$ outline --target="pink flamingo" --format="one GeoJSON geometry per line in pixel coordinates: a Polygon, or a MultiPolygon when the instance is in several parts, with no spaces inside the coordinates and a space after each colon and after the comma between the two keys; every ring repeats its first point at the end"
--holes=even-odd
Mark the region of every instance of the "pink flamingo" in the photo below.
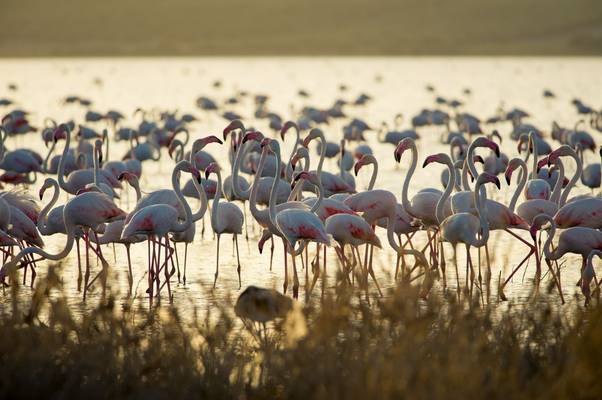
{"type": "Polygon", "coordinates": [[[593,257],[597,256],[602,258],[602,251],[597,249],[593,249],[589,254],[587,259],[586,266],[582,271],[581,278],[581,283],[580,287],[583,293],[586,298],[586,306],[589,302],[591,292],[590,287],[592,280],[596,280],[596,290],[599,290],[600,282],[597,282],[593,266],[593,257]]]}
{"type": "Polygon", "coordinates": [[[200,173],[189,161],[183,160],[176,165],[172,173],[172,182],[173,190],[177,198],[180,208],[184,210],[184,221],[180,222],[180,211],[169,204],[154,204],[146,206],[136,211],[124,226],[121,238],[126,239],[135,235],[146,235],[149,242],[149,288],[150,302],[152,306],[153,290],[153,283],[156,282],[158,295],[161,289],[159,275],[163,268],[169,297],[172,302],[170,279],[171,275],[168,271],[168,263],[172,256],[169,245],[168,232],[182,232],[189,228],[193,218],[191,210],[180,189],[179,174],[181,170],[190,173],[200,182],[200,173]],[[165,260],[163,265],[159,265],[161,257],[161,247],[165,247],[165,260]],[[153,244],[152,259],[157,262],[152,265],[150,254],[150,244],[151,240],[153,244]],[[159,249],[157,253],[155,247],[157,243],[154,238],[158,238],[159,249]],[[164,238],[165,243],[161,243],[164,238]]]}
{"type": "Polygon", "coordinates": [[[347,183],[344,179],[337,175],[322,170],[326,149],[326,141],[323,133],[320,129],[314,128],[308,134],[303,141],[303,146],[307,148],[312,140],[318,138],[320,141],[321,150],[320,155],[320,159],[315,173],[319,176],[325,192],[325,197],[328,197],[333,194],[340,193],[355,193],[355,189],[347,183]]]}
{"type": "MultiPolygon", "coordinates": [[[[75,238],[76,228],[80,227],[84,228],[84,236],[86,243],[86,254],[91,247],[89,242],[88,231],[96,229],[101,224],[124,218],[126,214],[109,199],[106,195],[96,192],[85,192],[74,197],[65,204],[63,211],[64,221],[67,233],[67,241],[63,250],[56,254],[50,254],[37,247],[29,247],[22,250],[0,269],[0,280],[17,269],[17,265],[20,260],[29,255],[37,254],[46,259],[58,261],[66,257],[72,249],[75,238]]],[[[103,283],[108,268],[108,264],[99,250],[92,248],[102,262],[102,271],[89,283],[89,262],[86,263],[86,270],[84,292],[84,298],[85,300],[87,290],[98,277],[103,277],[103,283]]],[[[103,293],[105,286],[103,285],[103,293]]]]}
{"type": "Polygon", "coordinates": [[[233,239],[236,247],[237,263],[237,269],[239,280],[239,289],[241,286],[241,270],[237,236],[242,233],[242,228],[244,220],[243,214],[239,207],[231,202],[224,202],[220,204],[222,181],[220,169],[216,163],[211,163],[205,170],[206,179],[212,173],[217,174],[218,189],[213,200],[211,215],[211,223],[213,231],[217,234],[217,243],[216,268],[214,282],[214,287],[218,278],[219,266],[220,240],[221,235],[225,233],[233,234],[233,239]]]}

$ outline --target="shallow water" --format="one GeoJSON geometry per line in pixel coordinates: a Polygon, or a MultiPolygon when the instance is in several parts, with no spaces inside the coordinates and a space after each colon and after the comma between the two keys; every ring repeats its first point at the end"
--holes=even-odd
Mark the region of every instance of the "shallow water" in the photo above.
{"type": "MultiPolygon", "coordinates": [[[[424,89],[426,84],[433,84],[441,96],[461,99],[465,104],[464,109],[484,119],[495,114],[497,106],[525,108],[533,116],[527,121],[548,131],[553,121],[571,127],[579,118],[570,102],[575,96],[594,106],[602,104],[602,59],[536,58],[253,58],[121,59],[7,59],[0,61],[0,95],[17,100],[17,106],[32,111],[31,121],[39,127],[48,115],[58,120],[74,119],[82,122],[86,110],[81,106],[61,104],[66,95],[81,95],[93,101],[93,110],[117,109],[129,117],[137,107],[191,112],[201,120],[190,125],[192,136],[220,134],[227,122],[217,115],[204,113],[195,107],[195,100],[200,94],[223,101],[239,90],[269,95],[269,108],[286,118],[306,104],[327,108],[338,98],[353,100],[363,91],[373,97],[366,107],[345,107],[348,115],[362,118],[377,128],[384,119],[390,123],[399,111],[409,118],[424,107],[434,107],[434,95],[424,89]],[[556,99],[544,99],[541,92],[548,88],[558,95],[556,99]],[[312,95],[309,99],[300,98],[296,93],[303,88],[312,95]],[[8,83],[16,83],[18,92],[5,92],[8,83]],[[470,97],[461,93],[466,86],[472,90],[470,97]],[[222,88],[212,87],[215,80],[222,80],[222,88]],[[339,84],[347,85],[348,91],[340,92],[339,84]]],[[[182,308],[205,305],[212,299],[238,293],[238,278],[230,238],[222,237],[220,274],[216,287],[212,289],[216,243],[212,236],[207,217],[207,232],[201,237],[199,224],[195,241],[188,249],[188,283],[182,286],[173,277],[174,301],[182,308]]],[[[259,230],[255,226],[248,243],[241,237],[242,288],[251,284],[281,289],[284,275],[281,246],[276,246],[273,271],[269,270],[269,248],[260,256],[256,246],[259,230]]],[[[497,301],[497,281],[526,254],[526,247],[506,233],[494,233],[490,240],[493,263],[493,279],[490,300],[497,301]]],[[[449,150],[437,140],[443,128],[420,129],[419,166],[411,184],[410,195],[425,187],[440,187],[441,165],[419,168],[426,155],[449,150]]],[[[378,143],[375,134],[368,133],[367,138],[380,163],[377,187],[391,190],[399,197],[409,161],[405,156],[400,169],[395,165],[391,145],[378,143]]],[[[170,171],[174,164],[164,150],[160,163],[144,163],[141,185],[143,191],[169,187],[170,171]]],[[[77,270],[74,250],[61,271],[70,303],[82,312],[100,297],[100,289],[93,290],[86,305],[77,289],[77,270]]],[[[532,260],[527,270],[518,274],[505,290],[510,300],[524,302],[531,292],[535,264],[532,260]]],[[[388,249],[374,253],[377,277],[383,289],[396,285],[392,276],[395,266],[394,253],[388,249]]],[[[116,275],[121,297],[127,292],[127,263],[123,246],[117,245],[115,260],[110,246],[103,249],[116,275]]],[[[133,246],[134,282],[137,297],[146,300],[144,280],[146,244],[133,246]]],[[[565,256],[562,272],[563,289],[567,297],[574,293],[580,262],[577,256],[565,256]]],[[[268,133],[267,120],[253,120],[254,105],[251,95],[238,104],[224,108],[243,115],[248,123],[268,133]]],[[[508,139],[510,122],[486,127],[488,131],[497,128],[505,139],[501,149],[511,157],[516,156],[516,144],[508,139]]],[[[34,146],[41,152],[45,151],[37,133],[10,141],[7,147],[34,146]]],[[[330,251],[327,280],[319,283],[314,295],[333,286],[336,263],[334,252],[330,251]]],[[[488,188],[489,196],[507,202],[516,186],[514,180],[510,189],[503,181],[501,191],[488,188]]],[[[338,141],[343,121],[322,128],[330,140],[338,141]]],[[[226,151],[212,144],[207,148],[227,170],[226,151]]],[[[65,237],[58,235],[44,238],[50,251],[61,248],[65,237]]],[[[111,143],[111,158],[120,159],[127,149],[126,143],[111,143]]],[[[359,189],[367,185],[371,170],[365,167],[357,180],[359,189]]],[[[120,205],[127,210],[133,207],[134,195],[131,190],[120,205]]],[[[448,249],[448,287],[456,284],[448,249]]],[[[460,273],[463,277],[464,251],[459,250],[460,273]]],[[[305,284],[305,273],[298,262],[302,291],[305,284]]],[[[597,156],[589,152],[586,162],[597,162],[597,156]]],[[[327,159],[326,168],[336,170],[335,162],[327,159]]],[[[288,138],[283,150],[286,156],[292,144],[288,138]]],[[[20,291],[24,299],[32,294],[28,288],[20,291]]],[[[415,241],[417,246],[425,241],[421,232],[415,241]]],[[[103,123],[88,123],[100,131],[103,123]]],[[[179,244],[179,259],[183,260],[183,246],[179,244]]],[[[573,194],[587,193],[581,186],[573,194]]],[[[38,272],[43,276],[45,269],[43,262],[38,272]]],[[[29,189],[36,194],[39,183],[29,189]]],[[[124,125],[135,123],[131,116],[124,125]]],[[[9,296],[0,294],[1,302],[9,296]]],[[[567,174],[574,169],[569,164],[567,174]]]]}

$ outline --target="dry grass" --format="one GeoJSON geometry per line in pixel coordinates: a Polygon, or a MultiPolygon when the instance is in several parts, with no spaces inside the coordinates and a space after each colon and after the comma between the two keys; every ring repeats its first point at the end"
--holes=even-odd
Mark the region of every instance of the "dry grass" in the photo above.
{"type": "MultiPolygon", "coordinates": [[[[602,310],[596,304],[587,309],[574,305],[559,309],[550,307],[545,300],[524,306],[485,308],[434,295],[427,301],[421,300],[412,287],[401,287],[385,299],[367,304],[352,293],[341,291],[326,297],[323,306],[312,304],[302,310],[307,319],[307,335],[293,340],[290,320],[272,326],[267,340],[257,340],[231,314],[231,305],[227,300],[184,320],[176,308],[165,307],[149,312],[137,307],[122,307],[110,299],[83,317],[75,317],[66,305],[55,270],[51,268],[48,279],[39,283],[30,304],[22,308],[13,300],[13,309],[4,309],[0,316],[0,398],[190,398],[275,398],[366,399],[370,398],[453,399],[523,399],[600,398],[602,394],[602,310]]],[[[17,298],[17,284],[3,295],[17,298]]]]}
{"type": "Polygon", "coordinates": [[[134,55],[433,55],[602,55],[602,3],[598,0],[454,0],[225,0],[217,1],[195,0],[52,0],[2,0],[0,47],[0,56],[134,55]]]}

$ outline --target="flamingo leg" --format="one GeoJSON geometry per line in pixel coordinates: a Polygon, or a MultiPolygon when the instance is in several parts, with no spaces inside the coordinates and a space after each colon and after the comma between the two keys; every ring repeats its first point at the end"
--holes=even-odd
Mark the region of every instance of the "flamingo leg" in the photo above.
{"type": "MultiPolygon", "coordinates": [[[[169,300],[170,304],[173,303],[173,296],[171,290],[170,279],[171,275],[168,270],[168,261],[172,259],[172,252],[167,251],[170,249],[166,249],[165,252],[165,260],[164,271],[165,281],[167,285],[168,295],[169,300]]],[[[165,242],[166,246],[169,246],[169,238],[167,234],[165,236],[165,242]]],[[[173,259],[172,262],[173,264],[173,259]]]]}
{"type": "Polygon", "coordinates": [[[129,290],[128,295],[130,296],[132,295],[133,283],[133,275],[131,262],[130,245],[128,242],[127,244],[125,244],[126,251],[128,264],[128,282],[129,290]]]}
{"type": "Polygon", "coordinates": [[[242,287],[241,282],[241,266],[239,254],[239,249],[237,237],[237,234],[234,234],[234,240],[236,249],[237,265],[237,270],[239,281],[239,289],[242,287]]]}
{"type": "Polygon", "coordinates": [[[79,293],[81,291],[82,275],[81,256],[80,243],[80,239],[78,236],[76,239],[77,259],[78,270],[77,289],[79,293]]]}
{"type": "Polygon", "coordinates": [[[187,256],[188,242],[186,242],[185,245],[184,262],[183,280],[183,283],[186,284],[186,276],[187,260],[187,256]]]}
{"type": "Polygon", "coordinates": [[[173,243],[174,252],[176,260],[177,276],[178,283],[181,283],[181,275],[180,271],[179,258],[177,248],[177,244],[178,243],[174,242],[173,243]]]}
{"type": "Polygon", "coordinates": [[[273,234],[270,238],[271,243],[270,252],[270,271],[272,271],[273,260],[274,252],[274,247],[275,249],[273,234]]]}
{"type": "Polygon", "coordinates": [[[220,241],[221,234],[218,233],[217,236],[217,246],[216,263],[216,267],[214,277],[214,289],[216,286],[216,284],[219,272],[219,262],[220,244],[219,245],[220,241]]]}
{"type": "Polygon", "coordinates": [[[293,274],[293,298],[298,299],[299,281],[296,266],[294,250],[295,249],[291,247],[292,258],[293,274]]]}
{"type": "Polygon", "coordinates": [[[499,288],[500,298],[505,301],[507,299],[503,291],[504,288],[507,284],[512,278],[515,274],[530,257],[533,253],[532,249],[527,255],[515,268],[508,277],[499,288]]]}
{"type": "Polygon", "coordinates": [[[288,285],[288,268],[287,261],[288,257],[287,252],[287,247],[285,239],[282,239],[283,243],[284,255],[284,264],[285,272],[284,276],[283,293],[286,293],[288,285]]]}
{"type": "Polygon", "coordinates": [[[84,285],[84,291],[83,296],[84,302],[85,302],[87,295],[88,285],[90,274],[89,251],[90,246],[89,243],[89,234],[87,228],[84,232],[85,250],[85,256],[86,260],[85,264],[84,285]]]}

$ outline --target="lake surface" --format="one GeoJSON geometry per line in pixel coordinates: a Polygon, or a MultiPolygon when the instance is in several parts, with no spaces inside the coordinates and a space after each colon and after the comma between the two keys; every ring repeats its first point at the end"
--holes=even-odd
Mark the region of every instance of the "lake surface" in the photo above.
{"type": "MultiPolygon", "coordinates": [[[[463,109],[484,119],[495,114],[498,107],[520,107],[531,113],[530,122],[548,133],[554,120],[563,126],[572,126],[579,118],[570,101],[576,97],[599,108],[602,102],[602,58],[221,58],[145,59],[101,58],[97,59],[0,59],[0,97],[9,97],[17,102],[17,107],[32,111],[31,122],[40,127],[45,117],[82,122],[86,110],[79,106],[62,104],[66,95],[80,95],[93,101],[92,109],[103,112],[112,109],[122,111],[128,118],[123,125],[132,126],[140,121],[131,117],[136,108],[189,112],[200,118],[191,125],[192,138],[213,134],[220,135],[227,122],[217,114],[210,114],[195,107],[195,99],[203,94],[222,103],[241,89],[250,93],[238,104],[221,107],[242,114],[247,123],[271,135],[267,120],[254,120],[253,94],[269,95],[268,108],[287,118],[306,104],[328,108],[338,97],[352,101],[362,92],[374,98],[365,107],[346,106],[345,111],[349,116],[361,118],[376,128],[400,112],[408,117],[403,126],[409,128],[409,118],[425,107],[435,107],[434,94],[424,90],[431,83],[441,96],[461,99],[465,104],[463,109]],[[545,88],[556,93],[556,99],[546,99],[541,95],[545,88]],[[308,91],[312,97],[304,98],[297,95],[299,88],[308,91]],[[6,89],[11,82],[19,89],[13,93],[6,89]],[[217,79],[223,83],[218,89],[212,85],[217,79]],[[473,91],[469,96],[463,94],[464,87],[473,91]],[[339,90],[342,83],[348,87],[346,91],[339,90]]],[[[199,224],[195,241],[188,249],[188,283],[182,286],[173,277],[174,301],[182,308],[205,305],[212,299],[238,293],[238,278],[230,238],[223,236],[219,279],[216,288],[212,289],[215,266],[215,243],[206,217],[208,231],[201,237],[199,224]]],[[[260,255],[257,249],[258,229],[255,225],[248,243],[241,237],[242,289],[251,284],[281,289],[284,275],[281,245],[276,246],[273,269],[269,270],[269,250],[260,255]]],[[[419,130],[419,166],[411,184],[410,195],[425,187],[440,187],[441,165],[419,168],[427,155],[449,150],[438,141],[443,128],[430,127],[419,130]]],[[[508,234],[495,232],[489,240],[493,261],[492,301],[497,301],[497,283],[526,253],[526,247],[508,234]]],[[[405,155],[400,168],[396,168],[391,145],[377,142],[376,133],[367,133],[367,138],[380,163],[376,187],[391,190],[400,198],[402,183],[410,161],[405,155]]],[[[170,187],[170,173],[174,164],[164,148],[161,161],[144,163],[141,185],[143,191],[170,187]]],[[[74,250],[61,271],[70,303],[83,311],[100,297],[100,289],[93,290],[86,306],[77,290],[76,258],[74,250]]],[[[519,273],[505,290],[509,300],[524,302],[531,292],[534,265],[533,259],[524,273],[519,273]]],[[[103,249],[115,275],[121,298],[127,293],[127,263],[123,246],[117,245],[115,259],[111,247],[103,249]]],[[[375,265],[380,286],[386,288],[394,285],[395,256],[392,250],[375,251],[375,265]]],[[[146,244],[133,246],[134,282],[137,296],[145,301],[146,244]]],[[[580,262],[579,257],[567,256],[563,258],[562,278],[565,297],[575,293],[580,262]]],[[[516,156],[516,143],[508,139],[512,124],[483,125],[488,132],[496,127],[505,139],[501,147],[511,158],[516,156]]],[[[8,147],[32,146],[41,152],[46,151],[38,133],[9,140],[8,147]]],[[[507,203],[515,188],[515,177],[510,188],[502,181],[502,191],[488,188],[489,196],[507,203]]],[[[335,284],[334,273],[336,262],[334,251],[329,251],[328,280],[317,285],[327,290],[335,284]]],[[[344,121],[322,127],[329,140],[338,141],[344,121]]],[[[229,166],[224,149],[212,144],[208,149],[227,171],[229,166]]],[[[44,238],[49,252],[62,248],[65,238],[58,235],[44,238]]],[[[126,143],[111,143],[111,158],[120,159],[129,147],[126,143]]],[[[358,190],[367,186],[371,171],[368,166],[357,179],[358,190]]],[[[132,192],[122,196],[122,209],[132,209],[135,199],[132,192]]],[[[455,275],[448,250],[448,286],[455,287],[455,275]]],[[[599,162],[597,154],[586,153],[586,163],[599,162]]],[[[302,294],[305,283],[305,273],[298,262],[302,294]]],[[[463,277],[464,250],[459,250],[460,271],[463,277]]],[[[419,233],[414,241],[417,245],[425,242],[425,233],[419,233]]],[[[282,152],[288,155],[293,142],[288,138],[282,152]]],[[[335,161],[327,160],[324,168],[336,170],[335,161]]],[[[25,288],[20,292],[25,300],[31,295],[31,290],[25,288]]],[[[35,195],[42,180],[28,189],[35,195]]],[[[42,262],[37,272],[43,277],[46,269],[42,262]]],[[[88,123],[100,131],[105,123],[88,123]]],[[[571,174],[575,167],[569,161],[566,173],[571,174]]],[[[579,187],[573,193],[588,193],[587,188],[579,187]]],[[[183,260],[183,245],[179,245],[179,259],[183,260]]],[[[313,166],[318,161],[312,147],[313,166]]],[[[0,293],[0,304],[9,297],[0,293]]],[[[197,201],[190,201],[194,211],[197,201]]],[[[590,129],[597,140],[599,134],[590,129]]]]}

